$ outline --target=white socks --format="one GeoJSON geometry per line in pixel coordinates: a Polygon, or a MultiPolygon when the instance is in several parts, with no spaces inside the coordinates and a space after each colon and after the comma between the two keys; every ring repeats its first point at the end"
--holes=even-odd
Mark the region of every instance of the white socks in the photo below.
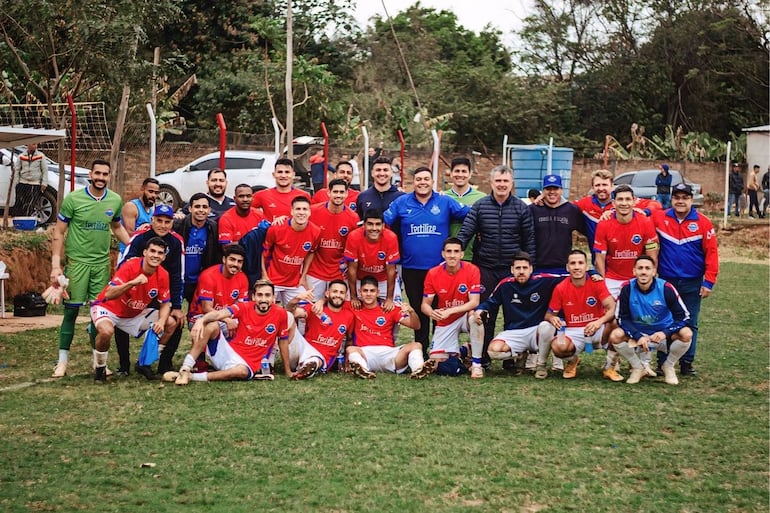
{"type": "Polygon", "coordinates": [[[348,356],[348,363],[356,363],[366,370],[369,370],[368,366],[365,359],[359,352],[351,352],[348,356]]]}
{"type": "Polygon", "coordinates": [[[685,353],[686,353],[690,346],[690,342],[684,342],[677,340],[670,342],[668,356],[666,360],[665,365],[672,366],[676,364],[685,353]]]}
{"type": "Polygon", "coordinates": [[[62,363],[67,363],[68,361],[69,350],[63,349],[59,349],[59,354],[58,361],[62,363]]]}
{"type": "Polygon", "coordinates": [[[419,370],[423,367],[424,363],[423,353],[421,349],[416,349],[411,351],[408,355],[408,365],[410,369],[414,372],[419,370]]]}
{"type": "Polygon", "coordinates": [[[469,323],[471,354],[472,358],[481,360],[483,351],[484,328],[483,324],[479,326],[472,318],[469,323]]]}
{"type": "Polygon", "coordinates": [[[192,373],[190,377],[191,381],[204,382],[208,381],[208,372],[202,372],[200,373],[192,373]]]}
{"type": "Polygon", "coordinates": [[[192,369],[194,367],[195,363],[195,359],[188,353],[185,357],[182,366],[182,368],[192,369]]]}
{"type": "Polygon", "coordinates": [[[102,351],[93,350],[94,360],[94,367],[106,367],[108,359],[108,351],[100,352],[102,351]]]}

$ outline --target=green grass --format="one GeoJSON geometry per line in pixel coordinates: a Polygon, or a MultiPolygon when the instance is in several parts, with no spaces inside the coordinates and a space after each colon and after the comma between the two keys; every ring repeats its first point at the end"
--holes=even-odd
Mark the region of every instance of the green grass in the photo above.
{"type": "Polygon", "coordinates": [[[135,376],[103,386],[92,385],[85,334],[80,331],[72,355],[74,376],[55,382],[44,382],[56,357],[55,329],[0,337],[0,388],[37,380],[36,386],[0,391],[0,430],[4,446],[0,466],[0,511],[217,511],[309,511],[696,512],[741,512],[768,511],[768,266],[725,264],[715,294],[704,302],[697,367],[701,375],[672,388],[655,379],[633,386],[601,380],[602,352],[585,357],[575,380],[568,383],[553,374],[544,382],[527,375],[515,378],[498,369],[483,380],[432,377],[417,383],[402,376],[380,375],[372,382],[335,374],[299,383],[280,377],[274,382],[192,384],[187,387],[164,386],[135,376]]]}

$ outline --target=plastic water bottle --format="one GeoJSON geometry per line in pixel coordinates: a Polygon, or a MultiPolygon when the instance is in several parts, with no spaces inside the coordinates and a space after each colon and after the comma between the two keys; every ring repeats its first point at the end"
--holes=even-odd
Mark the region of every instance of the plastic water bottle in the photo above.
{"type": "Polygon", "coordinates": [[[587,340],[585,343],[584,352],[587,354],[593,353],[594,350],[593,343],[591,340],[587,340]]]}
{"type": "Polygon", "coordinates": [[[271,374],[270,365],[269,359],[266,357],[262,359],[261,364],[261,375],[264,376],[268,376],[271,374]]]}
{"type": "Polygon", "coordinates": [[[342,354],[338,354],[336,360],[338,373],[344,373],[345,371],[345,356],[342,354]]]}
{"type": "Polygon", "coordinates": [[[557,340],[559,345],[563,347],[565,343],[566,333],[566,325],[563,320],[561,326],[558,330],[557,335],[557,340]]]}

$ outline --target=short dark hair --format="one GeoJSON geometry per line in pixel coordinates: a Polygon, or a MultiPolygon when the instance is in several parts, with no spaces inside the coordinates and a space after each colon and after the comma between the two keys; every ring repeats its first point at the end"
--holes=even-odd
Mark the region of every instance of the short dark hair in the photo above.
{"type": "Polygon", "coordinates": [[[245,188],[249,189],[249,191],[253,193],[253,190],[251,185],[245,183],[241,183],[237,185],[236,185],[234,189],[234,192],[241,188],[245,188]]]}
{"type": "Polygon", "coordinates": [[[308,204],[312,203],[311,202],[306,196],[302,195],[294,197],[291,202],[291,206],[294,207],[295,204],[303,202],[308,204]]]}
{"type": "Polygon", "coordinates": [[[655,261],[650,255],[646,254],[643,254],[638,256],[635,260],[635,264],[639,262],[640,261],[645,260],[649,261],[654,265],[652,266],[657,266],[655,261]]]}
{"type": "Polygon", "coordinates": [[[442,250],[446,249],[447,245],[451,244],[455,244],[460,245],[461,248],[464,249],[464,246],[462,242],[459,238],[455,237],[450,237],[446,239],[445,239],[442,246],[442,250]]]}
{"type": "Polygon", "coordinates": [[[267,286],[271,288],[272,292],[275,293],[275,287],[273,283],[269,280],[267,279],[262,279],[255,281],[255,282],[252,287],[252,294],[256,293],[256,290],[261,287],[267,286]]]}
{"type": "Polygon", "coordinates": [[[207,179],[211,177],[212,174],[217,173],[221,173],[225,175],[225,178],[227,178],[227,174],[225,170],[217,167],[214,167],[209,170],[207,174],[207,179]]]}
{"type": "Polygon", "coordinates": [[[530,255],[526,252],[522,251],[517,251],[513,256],[511,261],[512,265],[515,261],[527,261],[530,265],[532,264],[530,255]]]}
{"type": "Polygon", "coordinates": [[[416,174],[424,172],[427,172],[431,174],[432,177],[432,170],[426,166],[419,166],[411,172],[412,176],[416,176],[416,174]]]}
{"type": "Polygon", "coordinates": [[[390,165],[392,163],[391,159],[385,156],[380,156],[373,160],[372,165],[377,164],[386,164],[390,165]]]}
{"type": "Polygon", "coordinates": [[[456,166],[460,165],[464,165],[468,167],[470,170],[471,166],[471,162],[469,158],[465,156],[461,156],[453,158],[450,164],[450,170],[454,169],[456,166]]]}
{"type": "Polygon", "coordinates": [[[162,247],[166,252],[168,249],[168,243],[163,239],[161,237],[155,236],[146,241],[144,249],[148,249],[152,245],[162,247]]]}
{"type": "Polygon", "coordinates": [[[109,161],[102,159],[95,159],[92,163],[91,168],[92,172],[96,165],[102,165],[107,166],[111,171],[111,165],[109,161]]]}
{"type": "Polygon", "coordinates": [[[245,260],[246,256],[246,251],[244,247],[239,244],[235,243],[231,243],[224,246],[222,256],[226,257],[232,254],[241,255],[245,260]]]}
{"type": "Polygon", "coordinates": [[[539,189],[534,188],[530,188],[527,193],[527,197],[530,199],[535,199],[540,196],[541,193],[539,189]]]}
{"type": "Polygon", "coordinates": [[[377,280],[374,276],[370,275],[367,275],[360,279],[360,286],[362,287],[365,285],[374,285],[375,287],[379,287],[379,284],[377,280]]]}
{"type": "Polygon", "coordinates": [[[377,219],[384,222],[384,218],[382,210],[377,209],[370,209],[365,211],[362,219],[364,222],[368,219],[377,219]]]}
{"type": "Polygon", "coordinates": [[[335,186],[340,185],[344,186],[345,190],[348,190],[348,183],[345,179],[339,178],[335,178],[328,183],[328,188],[331,192],[331,189],[335,186]]]}
{"type": "Polygon", "coordinates": [[[146,187],[146,185],[151,184],[160,185],[159,181],[156,178],[152,177],[148,177],[143,180],[142,184],[142,188],[146,187]]]}
{"type": "Polygon", "coordinates": [[[587,262],[587,256],[586,252],[580,249],[576,248],[574,248],[569,252],[568,257],[572,255],[582,255],[587,262]]]}
{"type": "Polygon", "coordinates": [[[293,171],[294,167],[294,161],[288,158],[280,158],[276,160],[274,168],[276,168],[280,165],[284,165],[288,166],[292,168],[293,171]]]}
{"type": "Polygon", "coordinates": [[[626,184],[622,184],[617,186],[614,190],[613,197],[617,196],[618,193],[629,192],[630,192],[633,197],[635,197],[635,194],[632,187],[630,185],[626,184]]]}
{"type": "Polygon", "coordinates": [[[205,199],[209,205],[210,207],[210,199],[208,195],[204,193],[200,192],[193,194],[190,198],[188,205],[190,206],[196,201],[203,199],[205,199]]]}
{"type": "Polygon", "coordinates": [[[345,165],[350,167],[352,171],[353,167],[353,164],[348,160],[340,160],[336,165],[336,169],[338,170],[340,166],[345,165]]]}
{"type": "Polygon", "coordinates": [[[340,284],[344,286],[347,291],[348,286],[347,282],[345,280],[339,279],[335,279],[331,281],[330,281],[327,287],[327,289],[336,284],[340,284]]]}

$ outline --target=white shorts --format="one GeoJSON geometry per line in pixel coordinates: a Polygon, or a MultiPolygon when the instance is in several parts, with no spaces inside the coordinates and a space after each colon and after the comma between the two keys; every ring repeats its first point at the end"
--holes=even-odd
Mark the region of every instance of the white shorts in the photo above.
{"type": "Polygon", "coordinates": [[[331,281],[322,280],[308,275],[307,280],[308,284],[314,295],[314,299],[317,300],[323,298],[326,291],[330,282],[331,281]]]}
{"type": "Polygon", "coordinates": [[[314,357],[322,361],[322,372],[326,372],[326,363],[320,352],[308,342],[297,329],[294,336],[289,345],[289,359],[291,370],[296,371],[301,365],[301,364],[314,357]]]}
{"type": "MultiPolygon", "coordinates": [[[[232,335],[228,331],[227,324],[223,321],[219,321],[219,325],[220,333],[225,335],[226,339],[228,340],[232,339],[232,335]]],[[[191,330],[195,322],[205,314],[198,314],[188,319],[188,330],[191,330]]],[[[236,323],[237,325],[237,318],[236,323]]]]}
{"type": "Polygon", "coordinates": [[[302,293],[306,292],[306,289],[302,286],[291,287],[279,286],[275,285],[275,302],[280,304],[285,307],[293,298],[302,293]]]}
{"type": "Polygon", "coordinates": [[[107,320],[114,326],[134,337],[138,337],[148,330],[151,322],[157,321],[158,317],[158,310],[153,308],[147,308],[140,314],[135,317],[127,318],[123,318],[119,317],[102,305],[93,305],[91,308],[91,317],[95,327],[103,320],[107,320]]]}
{"type": "Polygon", "coordinates": [[[537,334],[538,325],[531,327],[522,329],[508,330],[502,332],[493,337],[493,340],[501,340],[505,342],[510,349],[511,353],[520,354],[527,351],[536,353],[538,351],[537,334]]]}
{"type": "Polygon", "coordinates": [[[367,361],[367,365],[372,372],[384,371],[394,373],[402,373],[406,370],[407,366],[396,370],[395,359],[404,346],[393,347],[377,345],[375,346],[366,346],[359,348],[362,350],[367,361]]]}
{"type": "Polygon", "coordinates": [[[616,301],[618,297],[621,289],[622,284],[629,280],[620,280],[605,278],[605,284],[609,292],[616,301]]]}
{"type": "Polygon", "coordinates": [[[601,340],[606,324],[603,324],[593,335],[589,337],[584,334],[584,327],[567,327],[565,333],[572,341],[576,349],[576,355],[584,351],[586,342],[590,340],[595,348],[601,348],[601,340]]]}
{"type": "Polygon", "coordinates": [[[447,326],[436,326],[434,331],[431,348],[431,352],[459,353],[459,335],[462,333],[469,333],[468,314],[464,313],[463,315],[447,326]]]}
{"type": "Polygon", "coordinates": [[[218,370],[227,370],[235,367],[241,365],[248,369],[248,375],[247,380],[251,380],[254,376],[255,369],[252,369],[244,359],[232,348],[227,340],[221,332],[218,338],[210,341],[206,344],[206,353],[210,359],[214,368],[218,370]]]}

